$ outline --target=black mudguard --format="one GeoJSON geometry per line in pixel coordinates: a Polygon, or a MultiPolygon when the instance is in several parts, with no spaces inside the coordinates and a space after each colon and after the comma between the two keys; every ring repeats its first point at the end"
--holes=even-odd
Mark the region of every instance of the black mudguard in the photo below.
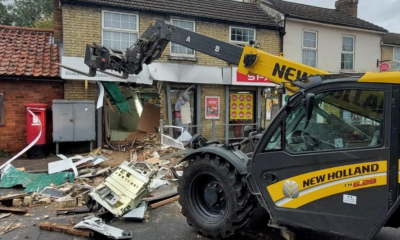
{"type": "Polygon", "coordinates": [[[192,151],[186,155],[184,157],[181,161],[182,162],[192,160],[196,160],[196,156],[209,153],[210,154],[214,154],[224,159],[234,166],[237,171],[240,175],[245,175],[247,174],[247,170],[246,166],[248,161],[249,161],[249,157],[241,151],[240,150],[230,149],[225,148],[227,147],[215,146],[206,146],[208,147],[203,147],[192,151]]]}

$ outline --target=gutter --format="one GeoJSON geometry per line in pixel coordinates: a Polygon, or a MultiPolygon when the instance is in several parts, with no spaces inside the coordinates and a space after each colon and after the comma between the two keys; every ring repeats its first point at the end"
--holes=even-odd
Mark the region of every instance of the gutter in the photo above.
{"type": "Polygon", "coordinates": [[[65,82],[65,80],[61,79],[61,77],[50,78],[42,77],[36,77],[38,78],[27,76],[19,76],[11,75],[7,76],[3,75],[0,75],[0,80],[8,80],[25,81],[37,81],[54,82],[65,82]]]}

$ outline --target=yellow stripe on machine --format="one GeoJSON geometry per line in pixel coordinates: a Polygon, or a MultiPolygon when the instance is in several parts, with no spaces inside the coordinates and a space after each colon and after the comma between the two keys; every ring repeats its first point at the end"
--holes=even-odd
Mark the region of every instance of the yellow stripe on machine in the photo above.
{"type": "Polygon", "coordinates": [[[369,186],[378,186],[386,184],[387,164],[386,159],[381,161],[371,162],[340,166],[316,171],[292,177],[292,178],[283,180],[267,187],[267,189],[272,199],[278,206],[287,207],[297,207],[324,197],[345,191],[355,190],[360,188],[370,187],[368,186],[361,186],[355,189],[344,189],[345,185],[352,182],[365,180],[367,178],[373,178],[377,181],[369,186]],[[295,200],[285,197],[283,189],[285,181],[287,184],[289,180],[289,183],[296,183],[300,194],[295,200]]]}

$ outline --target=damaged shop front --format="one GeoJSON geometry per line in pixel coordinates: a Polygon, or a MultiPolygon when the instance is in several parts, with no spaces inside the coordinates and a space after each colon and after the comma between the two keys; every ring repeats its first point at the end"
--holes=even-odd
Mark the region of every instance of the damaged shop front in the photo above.
{"type": "MultiPolygon", "coordinates": [[[[98,146],[102,140],[115,148],[128,147],[135,139],[139,139],[147,133],[155,133],[162,127],[163,132],[175,141],[183,142],[189,140],[195,133],[200,133],[209,139],[218,140],[222,142],[238,141],[247,136],[251,130],[268,127],[270,121],[284,102],[285,97],[279,96],[276,90],[276,86],[267,79],[259,76],[242,76],[237,74],[237,67],[213,67],[156,62],[149,65],[145,65],[142,72],[136,76],[131,76],[126,80],[121,79],[99,72],[96,77],[90,78],[65,69],[62,70],[62,78],[70,80],[96,81],[99,88],[97,107],[105,107],[97,113],[98,146]]],[[[63,57],[63,64],[84,72],[89,72],[82,58],[68,57],[63,57]]]]}

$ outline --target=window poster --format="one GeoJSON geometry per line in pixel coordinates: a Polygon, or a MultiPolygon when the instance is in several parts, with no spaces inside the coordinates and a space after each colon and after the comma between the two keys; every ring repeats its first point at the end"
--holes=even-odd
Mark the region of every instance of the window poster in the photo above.
{"type": "Polygon", "coordinates": [[[230,94],[230,120],[252,120],[253,118],[253,95],[251,94],[238,94],[234,93],[236,94],[230,94]]]}
{"type": "Polygon", "coordinates": [[[205,119],[219,119],[220,117],[220,97],[210,96],[206,96],[205,99],[205,119]]]}

